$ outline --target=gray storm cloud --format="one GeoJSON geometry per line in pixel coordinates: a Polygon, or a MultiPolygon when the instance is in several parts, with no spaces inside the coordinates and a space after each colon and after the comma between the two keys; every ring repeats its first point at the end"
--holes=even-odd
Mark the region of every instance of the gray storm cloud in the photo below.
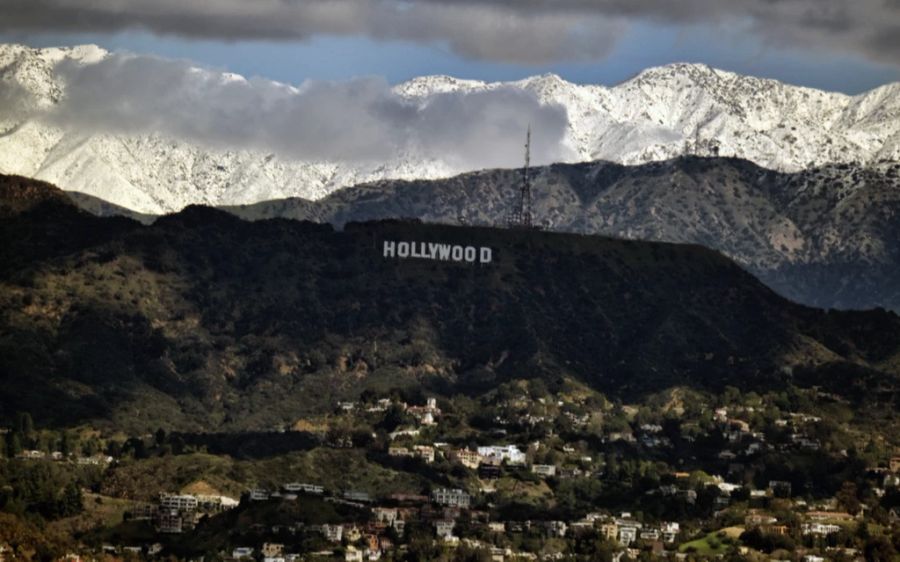
{"type": "MultiPolygon", "coordinates": [[[[66,93],[58,103],[29,116],[80,132],[165,135],[223,149],[251,149],[269,151],[288,158],[311,161],[372,162],[387,160],[411,152],[438,160],[458,170],[521,165],[524,131],[529,123],[539,132],[534,145],[535,160],[543,164],[566,158],[562,142],[568,122],[564,107],[541,104],[534,95],[510,88],[470,93],[441,93],[413,102],[394,93],[385,79],[364,78],[343,82],[308,81],[298,87],[260,79],[246,79],[225,73],[196,67],[187,62],[132,54],[113,54],[94,64],[63,62],[56,68],[66,93]]],[[[0,98],[11,107],[30,107],[20,98],[24,90],[0,86],[0,98]]]]}
{"type": "Polygon", "coordinates": [[[213,0],[198,2],[179,0],[103,0],[4,0],[0,5],[0,31],[114,31],[137,28],[161,34],[231,40],[246,39],[304,39],[319,35],[365,36],[377,39],[395,39],[444,44],[465,57],[511,62],[540,64],[565,60],[596,60],[608,54],[629,22],[636,20],[678,24],[717,23],[744,30],[771,44],[831,49],[897,65],[900,61],[900,2],[896,0],[645,0],[213,0]]]}

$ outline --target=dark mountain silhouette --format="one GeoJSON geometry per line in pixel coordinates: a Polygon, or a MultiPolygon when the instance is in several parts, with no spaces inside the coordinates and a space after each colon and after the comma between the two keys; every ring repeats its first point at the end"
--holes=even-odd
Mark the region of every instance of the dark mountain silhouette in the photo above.
{"type": "Polygon", "coordinates": [[[98,218],[78,209],[49,186],[6,178],[0,191],[7,214],[0,223],[0,405],[4,421],[19,411],[41,412],[41,418],[56,423],[105,419],[132,430],[164,426],[189,430],[268,428],[312,412],[330,411],[339,398],[355,396],[367,388],[423,388],[433,392],[469,392],[510,378],[573,377],[614,397],[631,398],[680,384],[714,390],[725,387],[768,388],[792,380],[858,394],[871,401],[893,401],[900,364],[900,319],[890,312],[824,312],[788,302],[724,256],[700,246],[631,241],[595,236],[425,224],[415,221],[348,222],[341,232],[328,225],[280,219],[247,222],[223,211],[194,206],[146,225],[124,218],[98,218]],[[476,264],[382,257],[385,240],[443,243],[492,248],[492,263],[476,264]]]}

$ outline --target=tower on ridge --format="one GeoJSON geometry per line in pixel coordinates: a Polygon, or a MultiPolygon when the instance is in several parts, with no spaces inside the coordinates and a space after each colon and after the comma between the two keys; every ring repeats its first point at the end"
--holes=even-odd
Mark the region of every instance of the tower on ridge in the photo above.
{"type": "Polygon", "coordinates": [[[515,207],[508,218],[507,225],[510,228],[518,228],[531,229],[535,228],[532,207],[533,209],[531,178],[530,173],[530,158],[531,128],[529,124],[526,135],[525,150],[525,164],[523,170],[522,184],[520,190],[520,196],[515,207]]]}

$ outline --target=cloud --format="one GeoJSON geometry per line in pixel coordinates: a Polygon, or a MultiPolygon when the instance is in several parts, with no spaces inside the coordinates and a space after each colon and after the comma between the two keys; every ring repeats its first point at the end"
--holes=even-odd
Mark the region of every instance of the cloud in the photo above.
{"type": "MultiPolygon", "coordinates": [[[[394,93],[384,78],[362,78],[344,82],[309,81],[297,87],[261,79],[246,79],[227,73],[199,68],[187,62],[142,55],[112,54],[96,63],[84,64],[67,60],[55,67],[65,93],[60,100],[36,117],[58,126],[85,133],[158,134],[223,149],[256,149],[303,161],[380,162],[410,153],[439,160],[457,170],[519,166],[522,159],[522,143],[528,123],[539,132],[533,149],[537,163],[555,162],[568,156],[562,146],[568,120],[563,107],[541,104],[533,94],[509,87],[470,93],[444,93],[413,101],[394,93]]],[[[21,98],[21,90],[13,85],[0,89],[0,99],[10,107],[29,107],[21,98]]]]}
{"type": "Polygon", "coordinates": [[[609,54],[629,22],[638,20],[675,24],[720,24],[743,29],[766,43],[790,47],[825,48],[900,65],[900,2],[893,0],[678,0],[417,0],[210,0],[196,3],[183,0],[104,0],[4,0],[0,5],[0,31],[115,31],[138,28],[161,34],[230,40],[253,39],[303,40],[318,35],[362,36],[379,39],[445,44],[464,57],[507,62],[542,64],[567,60],[598,60],[609,54]]]}

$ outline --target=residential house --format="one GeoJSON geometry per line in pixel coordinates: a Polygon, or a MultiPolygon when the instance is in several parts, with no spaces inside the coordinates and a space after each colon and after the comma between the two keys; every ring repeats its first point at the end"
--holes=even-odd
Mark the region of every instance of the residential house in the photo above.
{"type": "Polygon", "coordinates": [[[284,552],[284,545],[280,543],[267,543],[269,542],[263,544],[262,549],[262,553],[265,558],[273,558],[282,556],[284,552]]]}
{"type": "Polygon", "coordinates": [[[160,497],[160,507],[164,509],[181,511],[196,510],[198,507],[199,503],[197,498],[191,495],[178,495],[162,494],[160,497]]]}
{"type": "Polygon", "coordinates": [[[471,469],[477,469],[483,460],[481,455],[477,452],[466,449],[458,449],[450,453],[451,460],[458,462],[464,466],[471,469]]]}
{"type": "Polygon", "coordinates": [[[352,545],[349,545],[345,551],[344,558],[345,562],[363,562],[363,551],[358,549],[352,545]]]}
{"type": "Polygon", "coordinates": [[[554,465],[550,465],[536,464],[531,466],[531,472],[540,476],[545,477],[552,477],[556,475],[557,467],[554,465]]]}
{"type": "Polygon", "coordinates": [[[483,446],[477,448],[478,454],[487,459],[497,462],[505,462],[511,465],[524,465],[526,462],[526,455],[515,445],[503,445],[499,446],[483,446]]]}
{"type": "Polygon", "coordinates": [[[823,536],[842,531],[840,525],[817,523],[806,523],[801,526],[802,535],[821,535],[823,536]]]}
{"type": "Polygon", "coordinates": [[[164,510],[160,510],[157,515],[157,526],[158,532],[168,534],[179,534],[185,531],[184,521],[181,515],[177,510],[166,509],[164,510]]]}
{"type": "Polygon", "coordinates": [[[437,488],[432,493],[432,498],[434,502],[440,505],[464,508],[469,508],[471,501],[471,496],[463,490],[456,489],[437,488]]]}
{"type": "Polygon", "coordinates": [[[282,487],[286,492],[301,493],[317,495],[322,495],[324,492],[324,487],[305,483],[295,483],[284,484],[282,487]]]}
{"type": "Polygon", "coordinates": [[[425,462],[429,464],[434,462],[435,458],[435,452],[434,447],[425,445],[418,445],[413,447],[414,455],[421,459],[425,462]]]}
{"type": "Polygon", "coordinates": [[[487,526],[489,531],[493,533],[501,534],[505,533],[505,524],[501,522],[489,522],[487,526]]]}
{"type": "Polygon", "coordinates": [[[789,534],[789,528],[785,525],[765,525],[760,528],[763,533],[773,535],[778,535],[785,536],[789,534]]]}
{"type": "Polygon", "coordinates": [[[388,525],[392,525],[398,518],[398,512],[397,508],[375,507],[373,510],[373,515],[378,522],[386,523],[388,525]]]}
{"type": "Polygon", "coordinates": [[[618,525],[614,522],[608,522],[601,525],[600,530],[602,536],[609,540],[617,540],[619,532],[618,525]]]}
{"type": "Polygon", "coordinates": [[[227,496],[215,495],[196,495],[195,497],[198,503],[198,509],[205,512],[219,512],[237,507],[239,505],[239,501],[227,496]]]}
{"type": "Polygon", "coordinates": [[[338,524],[334,525],[327,524],[323,524],[319,529],[323,535],[328,541],[333,542],[341,542],[343,535],[343,526],[338,524]]]}
{"type": "Polygon", "coordinates": [[[618,542],[624,546],[630,546],[638,537],[639,526],[634,524],[619,525],[618,542]]]}
{"type": "Polygon", "coordinates": [[[680,530],[680,526],[678,522],[666,522],[662,524],[661,530],[663,541],[667,543],[674,543],[680,530]]]}
{"type": "Polygon", "coordinates": [[[388,455],[391,457],[400,458],[409,457],[413,457],[413,452],[407,447],[392,446],[388,448],[388,455]]]}
{"type": "Polygon", "coordinates": [[[814,521],[850,521],[855,520],[853,516],[846,512],[826,511],[811,511],[806,514],[808,518],[814,521]]]}
{"type": "Polygon", "coordinates": [[[546,527],[548,532],[552,535],[558,537],[565,537],[568,526],[564,521],[560,521],[554,520],[546,523],[546,527]]]}
{"type": "Polygon", "coordinates": [[[455,526],[455,521],[451,520],[438,520],[434,522],[434,525],[437,537],[443,540],[450,540],[453,536],[453,530],[455,526]]]}

